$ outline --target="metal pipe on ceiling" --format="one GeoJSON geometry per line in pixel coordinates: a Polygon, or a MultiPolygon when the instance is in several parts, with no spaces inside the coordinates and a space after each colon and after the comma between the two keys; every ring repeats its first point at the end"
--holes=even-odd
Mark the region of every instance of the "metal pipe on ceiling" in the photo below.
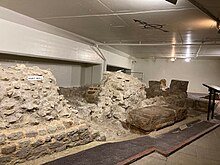
{"type": "Polygon", "coordinates": [[[64,19],[75,18],[79,18],[96,17],[101,17],[116,16],[131,15],[146,14],[150,13],[167,12],[179,11],[192,10],[197,10],[193,7],[189,7],[191,8],[183,8],[167,9],[153,10],[141,11],[137,11],[121,12],[110,13],[98,14],[93,14],[83,15],[67,16],[63,16],[47,17],[38,17],[37,19],[41,20],[58,19],[64,19]]]}
{"type": "Polygon", "coordinates": [[[189,44],[185,43],[178,43],[174,44],[170,43],[101,43],[100,45],[100,43],[97,45],[104,46],[193,46],[208,45],[220,45],[220,43],[193,43],[189,44]]]}

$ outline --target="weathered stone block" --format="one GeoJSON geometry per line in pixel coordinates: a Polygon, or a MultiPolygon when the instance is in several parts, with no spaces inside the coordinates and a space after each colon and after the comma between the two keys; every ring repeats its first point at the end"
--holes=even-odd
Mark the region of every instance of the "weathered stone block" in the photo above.
{"type": "Polygon", "coordinates": [[[28,130],[28,132],[27,130],[25,134],[26,136],[27,137],[36,137],[38,134],[38,132],[33,130],[28,130]]]}
{"type": "Polygon", "coordinates": [[[78,134],[78,133],[75,134],[68,137],[70,138],[72,142],[79,140],[80,138],[78,134]]]}
{"type": "Polygon", "coordinates": [[[159,90],[160,88],[160,83],[161,85],[160,81],[149,81],[149,87],[150,89],[159,90]]]}
{"type": "Polygon", "coordinates": [[[0,134],[0,145],[6,144],[5,143],[6,139],[6,135],[4,134],[0,134]]]}
{"type": "Polygon", "coordinates": [[[92,86],[90,87],[89,87],[85,94],[85,100],[86,98],[87,102],[92,103],[97,103],[98,99],[98,96],[100,92],[100,87],[98,86],[92,86]]]}
{"type": "Polygon", "coordinates": [[[12,159],[11,156],[1,156],[0,159],[0,165],[3,165],[7,163],[11,162],[12,159]]]}
{"type": "Polygon", "coordinates": [[[36,156],[43,153],[48,154],[49,152],[49,150],[47,146],[45,145],[41,146],[39,146],[35,148],[31,151],[31,154],[36,156]]]}
{"type": "Polygon", "coordinates": [[[65,127],[61,125],[58,125],[57,128],[57,130],[60,130],[58,131],[63,130],[61,131],[65,130],[65,127]]]}
{"type": "Polygon", "coordinates": [[[48,133],[50,133],[51,134],[56,132],[57,128],[54,126],[49,126],[47,129],[48,133]]]}
{"type": "Polygon", "coordinates": [[[26,147],[21,149],[14,155],[20,159],[24,159],[28,157],[31,152],[32,148],[30,147],[26,147]]]}
{"type": "Polygon", "coordinates": [[[28,139],[23,139],[18,142],[20,148],[24,148],[29,146],[31,141],[28,139]]]}
{"type": "Polygon", "coordinates": [[[50,137],[52,136],[46,136],[45,138],[45,142],[50,142],[52,138],[50,137]]]}
{"type": "Polygon", "coordinates": [[[70,131],[67,133],[67,136],[73,136],[74,134],[78,134],[78,131],[79,130],[75,129],[70,131]]]}
{"type": "Polygon", "coordinates": [[[57,141],[61,141],[62,140],[66,137],[66,133],[65,132],[61,132],[63,133],[60,133],[54,136],[54,137],[57,141]]]}
{"type": "Polygon", "coordinates": [[[106,141],[106,136],[102,135],[104,136],[99,136],[94,139],[97,141],[106,141]]]}
{"type": "Polygon", "coordinates": [[[150,106],[152,107],[147,107],[139,109],[135,109],[129,112],[129,114],[127,120],[128,123],[138,128],[146,131],[150,131],[161,128],[168,125],[172,124],[177,120],[183,119],[183,117],[186,111],[180,110],[179,110],[177,114],[176,111],[173,109],[169,107],[157,106],[150,106]]]}
{"type": "Polygon", "coordinates": [[[46,141],[42,138],[40,138],[38,139],[31,144],[32,147],[35,148],[39,146],[44,144],[45,142],[46,141]]]}
{"type": "Polygon", "coordinates": [[[8,139],[11,140],[15,140],[22,139],[24,134],[22,133],[24,132],[14,132],[16,133],[12,133],[7,136],[8,139]]]}
{"type": "Polygon", "coordinates": [[[64,145],[62,142],[54,141],[55,142],[51,142],[48,146],[49,149],[55,149],[60,147],[64,145]]]}
{"type": "Polygon", "coordinates": [[[44,129],[40,129],[42,130],[38,130],[40,131],[38,132],[40,136],[43,136],[47,134],[47,131],[44,129]]]}
{"type": "Polygon", "coordinates": [[[69,128],[73,126],[73,122],[71,121],[63,121],[64,126],[68,129],[69,128]]]}
{"type": "Polygon", "coordinates": [[[66,150],[67,146],[68,145],[64,145],[55,149],[56,152],[60,152],[66,150]]]}
{"type": "Polygon", "coordinates": [[[176,93],[187,92],[188,85],[189,81],[175,80],[171,80],[170,89],[168,90],[172,93],[176,93]]]}
{"type": "Polygon", "coordinates": [[[4,154],[10,154],[16,151],[16,145],[14,144],[9,144],[11,145],[6,145],[1,148],[1,153],[4,154]]]}
{"type": "Polygon", "coordinates": [[[80,133],[82,133],[88,130],[88,127],[84,126],[81,126],[78,131],[80,133]]]}
{"type": "Polygon", "coordinates": [[[175,109],[175,113],[176,119],[174,120],[179,121],[185,119],[187,116],[187,109],[186,108],[182,108],[176,107],[175,109]]]}

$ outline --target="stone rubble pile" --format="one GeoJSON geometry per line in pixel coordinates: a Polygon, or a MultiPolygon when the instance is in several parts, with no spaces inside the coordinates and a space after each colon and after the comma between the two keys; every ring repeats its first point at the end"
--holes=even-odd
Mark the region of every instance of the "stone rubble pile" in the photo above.
{"type": "MultiPolygon", "coordinates": [[[[185,106],[186,93],[188,82],[172,80],[171,84],[171,88],[167,90],[161,88],[160,81],[150,81],[150,87],[146,88],[145,84],[132,76],[119,72],[106,72],[100,85],[93,85],[80,91],[84,94],[84,100],[78,101],[77,105],[73,105],[78,111],[78,117],[85,120],[90,123],[91,128],[96,132],[101,134],[102,139],[112,140],[118,137],[122,137],[131,134],[130,129],[134,127],[141,130],[148,131],[155,130],[174,123],[185,118],[187,113],[185,106]],[[139,127],[144,125],[140,123],[145,123],[145,127],[139,127]]],[[[74,94],[68,99],[79,100],[76,93],[76,97],[74,94]]]]}
{"type": "Polygon", "coordinates": [[[68,148],[89,143],[95,139],[100,139],[99,134],[90,130],[88,123],[78,117],[77,116],[78,111],[70,105],[63,95],[59,95],[58,91],[59,87],[56,84],[56,80],[50,71],[41,69],[37,67],[27,67],[24,65],[15,65],[17,66],[6,68],[0,67],[0,144],[0,164],[15,164],[38,158],[47,154],[50,154],[64,150],[68,148]]]}
{"type": "Polygon", "coordinates": [[[11,128],[15,128],[22,127],[28,125],[37,125],[44,122],[55,120],[62,118],[74,118],[75,121],[78,121],[74,114],[78,112],[72,108],[64,98],[64,96],[58,94],[58,90],[59,88],[56,84],[56,80],[50,71],[46,70],[42,70],[38,67],[27,67],[24,65],[16,65],[18,66],[6,68],[7,69],[0,67],[0,91],[1,89],[0,98],[0,129],[11,128]]]}
{"type": "Polygon", "coordinates": [[[121,72],[106,72],[103,79],[101,83],[101,91],[99,94],[99,99],[98,106],[101,110],[102,117],[107,118],[115,118],[121,121],[121,122],[125,122],[126,120],[128,111],[134,109],[134,107],[146,98],[145,85],[145,84],[140,81],[136,78],[130,75],[125,74],[121,72]]]}
{"type": "MultiPolygon", "coordinates": [[[[144,84],[137,79],[130,75],[125,74],[120,72],[105,72],[103,79],[99,85],[93,85],[89,87],[86,91],[81,91],[84,95],[84,100],[78,101],[77,105],[78,114],[76,115],[80,118],[85,120],[90,123],[91,129],[100,134],[99,138],[95,140],[112,140],[118,137],[122,137],[132,133],[130,131],[125,129],[123,125],[126,121],[129,110],[131,110],[144,99],[146,98],[145,88],[145,84],[144,84]]],[[[79,100],[77,96],[72,95],[69,99],[79,100]]]]}

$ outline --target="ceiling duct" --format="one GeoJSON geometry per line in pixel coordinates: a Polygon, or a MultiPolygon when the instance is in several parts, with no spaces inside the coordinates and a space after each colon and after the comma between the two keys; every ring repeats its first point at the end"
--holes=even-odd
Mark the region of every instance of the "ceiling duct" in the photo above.
{"type": "Polygon", "coordinates": [[[178,0],[165,0],[167,1],[175,5],[176,5],[177,1],[178,0]]]}

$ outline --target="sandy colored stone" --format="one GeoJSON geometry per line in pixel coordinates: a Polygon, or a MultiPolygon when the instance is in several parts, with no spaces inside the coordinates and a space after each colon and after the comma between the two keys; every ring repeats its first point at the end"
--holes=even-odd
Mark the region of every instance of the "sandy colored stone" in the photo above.
{"type": "MultiPolygon", "coordinates": [[[[56,84],[56,79],[50,71],[40,69],[39,67],[27,67],[22,64],[14,66],[8,68],[4,68],[0,67],[1,76],[0,79],[0,88],[1,92],[0,97],[0,120],[7,125],[8,128],[14,128],[33,125],[37,125],[41,123],[49,121],[58,120],[61,118],[71,118],[73,121],[78,122],[77,116],[72,113],[72,108],[64,98],[58,92],[59,87],[56,84]],[[34,80],[29,77],[40,76],[42,79],[34,80]]],[[[1,129],[6,127],[0,127],[1,129]]]]}
{"type": "Polygon", "coordinates": [[[16,151],[16,145],[15,144],[11,144],[9,145],[5,145],[5,146],[1,148],[1,153],[4,154],[10,154],[16,151]]]}

